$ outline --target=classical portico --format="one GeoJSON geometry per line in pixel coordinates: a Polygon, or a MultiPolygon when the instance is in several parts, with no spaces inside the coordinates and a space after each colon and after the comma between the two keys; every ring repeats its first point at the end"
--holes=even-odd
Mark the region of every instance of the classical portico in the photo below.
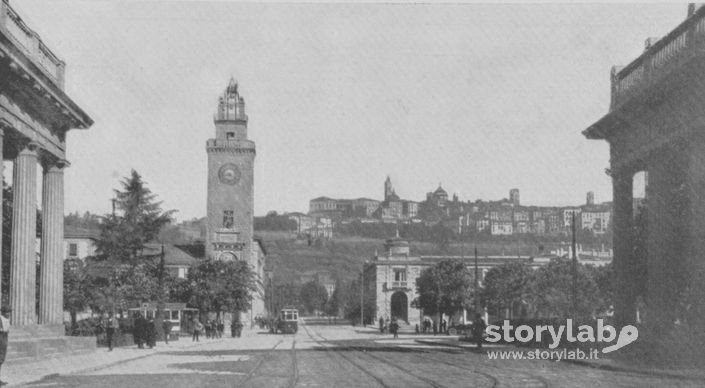
{"type": "Polygon", "coordinates": [[[637,293],[645,296],[646,311],[642,318],[653,337],[658,338],[684,322],[691,327],[705,329],[705,146],[705,74],[702,70],[705,65],[705,7],[697,9],[691,5],[686,20],[660,40],[648,39],[643,54],[626,66],[612,68],[610,112],[583,132],[587,138],[607,140],[610,147],[610,167],[608,171],[613,180],[614,212],[614,262],[617,274],[615,316],[619,324],[635,323],[637,315],[637,293]],[[640,171],[648,172],[646,200],[648,210],[647,279],[641,281],[637,271],[638,258],[634,256],[633,176],[640,171]]]}
{"type": "MultiPolygon", "coordinates": [[[[2,160],[11,160],[13,164],[12,179],[13,197],[11,241],[2,241],[3,245],[11,242],[10,294],[0,299],[0,303],[9,303],[12,310],[11,325],[24,327],[63,325],[63,210],[64,194],[63,169],[69,165],[65,159],[66,133],[72,129],[88,129],[94,121],[64,93],[64,64],[21,19],[5,0],[0,0],[0,149],[2,160]],[[38,173],[42,173],[40,276],[37,280],[36,268],[38,173]],[[36,284],[39,280],[39,311],[36,307],[36,284]]],[[[0,220],[3,213],[0,206],[0,220]]],[[[0,167],[0,175],[5,175],[0,167]]]]}

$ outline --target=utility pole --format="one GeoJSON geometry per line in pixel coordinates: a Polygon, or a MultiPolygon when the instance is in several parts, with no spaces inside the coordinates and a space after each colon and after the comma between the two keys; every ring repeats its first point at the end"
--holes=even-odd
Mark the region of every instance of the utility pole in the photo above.
{"type": "Polygon", "coordinates": [[[572,251],[573,255],[572,260],[572,292],[573,318],[576,319],[577,317],[577,267],[576,225],[576,219],[574,211],[572,214],[572,251]]]}
{"type": "Polygon", "coordinates": [[[360,323],[364,328],[364,262],[363,264],[361,274],[360,295],[360,323]]]}
{"type": "Polygon", "coordinates": [[[163,325],[162,323],[164,319],[164,300],[163,289],[165,266],[165,255],[164,244],[161,244],[161,248],[160,259],[158,267],[158,294],[157,307],[155,319],[156,333],[163,333],[163,325]]]}

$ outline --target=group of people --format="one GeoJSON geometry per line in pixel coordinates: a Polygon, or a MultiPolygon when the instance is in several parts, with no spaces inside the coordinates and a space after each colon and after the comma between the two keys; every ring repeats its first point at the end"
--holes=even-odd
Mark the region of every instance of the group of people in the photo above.
{"type": "Polygon", "coordinates": [[[389,333],[393,334],[394,338],[398,338],[398,331],[400,327],[396,317],[394,317],[390,320],[388,316],[385,320],[380,316],[379,323],[379,328],[381,333],[383,334],[389,331],[389,333]]]}
{"type": "Polygon", "coordinates": [[[136,345],[141,349],[146,345],[151,349],[156,346],[157,332],[155,323],[153,319],[146,320],[141,313],[135,313],[133,332],[133,338],[136,345]]]}
{"type": "MultiPolygon", "coordinates": [[[[211,339],[222,338],[225,326],[224,322],[220,318],[216,319],[207,319],[203,324],[196,316],[193,320],[193,329],[192,342],[200,342],[199,339],[201,334],[204,333],[207,339],[211,339]]],[[[233,337],[235,337],[235,331],[231,325],[231,329],[233,332],[233,337]]]]}
{"type": "MultiPolygon", "coordinates": [[[[441,319],[441,324],[439,325],[427,318],[422,321],[422,325],[420,330],[418,323],[415,327],[415,334],[430,334],[431,332],[435,335],[438,334],[439,328],[441,333],[448,334],[449,330],[456,324],[452,321],[450,327],[448,327],[445,319],[441,319]]],[[[484,338],[487,325],[483,319],[481,314],[476,314],[471,326],[470,331],[473,341],[477,343],[477,347],[481,349],[484,338]]],[[[380,329],[383,333],[383,321],[380,317],[380,329]]]]}
{"type": "Polygon", "coordinates": [[[450,327],[454,326],[454,322],[451,322],[451,326],[449,327],[446,320],[442,319],[439,326],[435,321],[433,322],[427,318],[423,320],[421,328],[420,329],[417,323],[415,330],[416,334],[428,334],[433,333],[434,336],[440,333],[448,334],[448,331],[450,327]]]}

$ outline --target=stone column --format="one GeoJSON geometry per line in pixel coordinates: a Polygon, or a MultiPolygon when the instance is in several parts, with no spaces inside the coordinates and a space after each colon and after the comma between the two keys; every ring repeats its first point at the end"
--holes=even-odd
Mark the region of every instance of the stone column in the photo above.
{"type": "MultiPolygon", "coordinates": [[[[3,151],[4,139],[4,128],[0,123],[0,182],[2,182],[4,177],[4,167],[2,163],[4,159],[3,151]]],[[[3,217],[2,194],[2,188],[0,188],[0,253],[2,250],[2,237],[3,233],[2,231],[3,221],[2,223],[3,217]]],[[[2,266],[0,263],[0,284],[2,284],[2,266]]],[[[0,306],[2,303],[2,297],[0,297],[0,306]]]]}
{"type": "Polygon", "coordinates": [[[692,217],[687,181],[688,162],[686,145],[672,144],[653,155],[649,160],[648,231],[648,269],[646,322],[652,337],[661,338],[671,330],[673,322],[677,319],[684,320],[680,315],[683,293],[687,288],[687,276],[690,271],[687,267],[690,229],[689,221],[692,217]]]}
{"type": "Polygon", "coordinates": [[[14,163],[13,184],[13,215],[11,261],[10,299],[12,311],[11,316],[11,324],[18,326],[36,324],[36,316],[35,287],[36,279],[36,191],[37,157],[37,143],[28,143],[20,151],[14,163]]]}
{"type": "Polygon", "coordinates": [[[40,274],[40,291],[39,324],[62,324],[63,320],[63,235],[64,230],[63,209],[64,201],[63,168],[67,165],[66,161],[61,160],[56,162],[48,163],[44,166],[43,175],[42,210],[42,228],[40,274]]]}
{"type": "Polygon", "coordinates": [[[621,171],[617,172],[613,171],[612,178],[613,184],[614,218],[613,222],[614,228],[613,236],[614,262],[616,272],[615,317],[618,326],[634,323],[636,319],[636,305],[632,272],[633,264],[633,173],[621,171]]]}

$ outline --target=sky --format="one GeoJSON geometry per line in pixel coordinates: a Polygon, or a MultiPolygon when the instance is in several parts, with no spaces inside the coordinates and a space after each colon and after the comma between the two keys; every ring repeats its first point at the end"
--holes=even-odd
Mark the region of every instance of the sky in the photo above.
{"type": "Polygon", "coordinates": [[[608,112],[611,66],[628,64],[642,52],[645,38],[663,36],[685,19],[687,4],[325,4],[88,0],[10,0],[10,4],[51,49],[66,62],[66,93],[96,121],[89,130],[71,130],[67,137],[67,159],[72,163],[65,173],[65,212],[108,213],[114,190],[133,168],[139,172],[166,209],[176,209],[178,221],[205,216],[207,175],[206,140],[215,136],[213,117],[219,98],[231,77],[237,78],[249,118],[249,137],[256,142],[255,179],[255,215],[263,215],[269,211],[308,211],[308,201],[316,197],[383,199],[383,181],[389,176],[401,198],[419,201],[439,186],[463,200],[495,200],[507,197],[510,188],[520,188],[522,204],[554,206],[583,204],[587,190],[594,192],[597,201],[611,201],[611,179],[604,173],[609,164],[608,143],[584,138],[581,132],[608,112]]]}

